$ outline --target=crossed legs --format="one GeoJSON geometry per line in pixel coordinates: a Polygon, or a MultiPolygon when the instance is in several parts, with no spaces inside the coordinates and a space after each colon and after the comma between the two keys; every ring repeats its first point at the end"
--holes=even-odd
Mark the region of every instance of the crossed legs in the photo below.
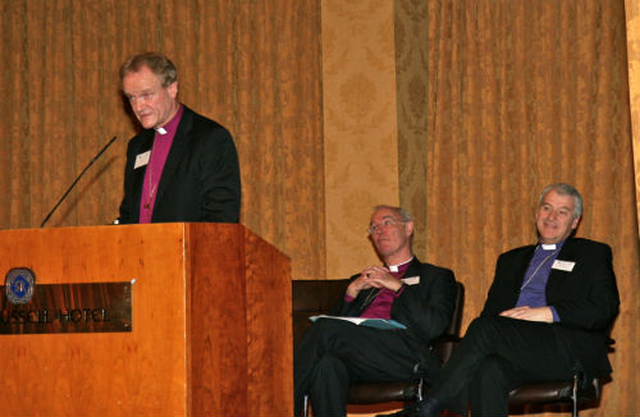
{"type": "Polygon", "coordinates": [[[304,396],[309,394],[315,417],[337,417],[346,415],[346,406],[349,383],[360,381],[384,381],[415,378],[414,367],[421,359],[416,347],[411,345],[398,331],[381,330],[358,326],[344,321],[321,319],[311,327],[296,348],[294,354],[294,388],[295,416],[301,416],[304,412],[304,396]]]}
{"type": "Polygon", "coordinates": [[[534,382],[555,379],[570,379],[573,374],[573,362],[565,347],[557,340],[552,325],[513,319],[497,316],[482,316],[472,322],[461,344],[455,351],[448,363],[443,367],[439,376],[429,392],[429,396],[435,398],[453,411],[463,413],[469,403],[472,416],[508,416],[508,394],[511,389],[525,382],[534,382]]]}

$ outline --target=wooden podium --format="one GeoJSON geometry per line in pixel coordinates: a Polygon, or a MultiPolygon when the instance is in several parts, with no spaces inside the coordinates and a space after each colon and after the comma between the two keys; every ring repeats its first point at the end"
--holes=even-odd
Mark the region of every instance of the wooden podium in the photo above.
{"type": "Polygon", "coordinates": [[[106,417],[129,416],[223,416],[228,417],[293,416],[291,301],[290,261],[284,255],[241,225],[223,224],[170,223],[164,224],[14,230],[0,231],[0,272],[5,276],[10,269],[20,267],[30,268],[36,276],[35,288],[48,285],[53,288],[80,283],[124,283],[130,288],[131,322],[128,331],[52,332],[24,334],[0,334],[0,416],[102,416],[106,417]]]}

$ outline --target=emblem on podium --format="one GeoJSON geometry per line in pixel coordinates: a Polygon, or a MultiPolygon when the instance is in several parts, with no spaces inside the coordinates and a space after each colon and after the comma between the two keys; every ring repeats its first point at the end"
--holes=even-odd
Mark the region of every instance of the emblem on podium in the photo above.
{"type": "Polygon", "coordinates": [[[7,298],[13,305],[26,304],[30,302],[33,296],[35,284],[35,275],[29,268],[13,268],[6,274],[5,287],[7,298]]]}

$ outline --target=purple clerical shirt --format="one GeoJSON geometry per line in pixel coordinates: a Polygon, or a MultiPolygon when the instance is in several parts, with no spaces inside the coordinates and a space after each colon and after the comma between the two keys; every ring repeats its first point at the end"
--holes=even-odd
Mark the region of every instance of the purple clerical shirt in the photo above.
{"type": "MultiPolygon", "coordinates": [[[[373,318],[390,319],[393,302],[397,299],[404,290],[404,285],[396,294],[396,292],[386,288],[382,288],[371,303],[360,315],[360,317],[367,318],[373,318]]],[[[391,275],[399,279],[403,278],[413,258],[400,264],[388,266],[391,275]]],[[[345,295],[345,301],[353,301],[352,297],[345,295]]]]}
{"type": "Polygon", "coordinates": [[[139,218],[139,223],[150,223],[156,199],[158,188],[163,170],[180,121],[183,113],[183,106],[180,105],[177,113],[166,125],[161,128],[156,129],[153,143],[143,183],[141,198],[139,218]]]}
{"type": "MultiPolygon", "coordinates": [[[[534,254],[530,262],[523,281],[516,307],[527,306],[532,308],[548,306],[546,296],[546,286],[553,264],[562,248],[564,241],[551,245],[546,245],[540,244],[536,246],[534,254]]],[[[554,306],[549,306],[552,312],[554,322],[561,321],[554,306]]]]}

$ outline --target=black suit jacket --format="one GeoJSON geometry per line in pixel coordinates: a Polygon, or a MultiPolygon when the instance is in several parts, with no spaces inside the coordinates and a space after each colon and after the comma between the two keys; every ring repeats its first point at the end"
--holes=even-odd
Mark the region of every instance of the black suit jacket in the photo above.
{"type": "MultiPolygon", "coordinates": [[[[232,137],[224,127],[215,122],[196,113],[184,106],[184,110],[165,164],[158,188],[151,222],[238,222],[241,196],[241,187],[238,158],[232,137]]],[[[146,129],[130,140],[128,147],[124,179],[124,195],[120,208],[120,223],[138,223],[142,188],[147,165],[134,169],[136,156],[151,149],[155,133],[154,129],[146,129]]]]}
{"type": "MultiPolygon", "coordinates": [[[[587,377],[602,376],[612,371],[607,357],[607,333],[617,314],[619,305],[619,297],[615,276],[612,265],[612,254],[609,245],[581,238],[569,238],[564,244],[556,260],[573,262],[573,269],[569,271],[553,268],[550,273],[546,288],[547,305],[555,307],[561,321],[557,323],[551,324],[557,337],[566,347],[576,362],[585,372],[587,377]]],[[[526,270],[535,250],[535,244],[512,250],[501,255],[497,262],[495,277],[487,298],[482,314],[496,315],[505,310],[515,307],[526,270]]]]}
{"type": "MultiPolygon", "coordinates": [[[[407,326],[407,330],[401,331],[405,338],[425,354],[429,353],[432,342],[443,334],[451,320],[455,304],[456,287],[454,275],[451,270],[420,262],[415,256],[405,274],[405,278],[420,276],[420,282],[415,285],[407,285],[392,305],[391,318],[407,326]]],[[[343,297],[334,308],[331,314],[346,316],[358,317],[366,308],[377,291],[373,288],[368,290],[362,290],[352,302],[346,302],[343,297]]],[[[357,278],[360,274],[355,274],[350,280],[357,278]]]]}

